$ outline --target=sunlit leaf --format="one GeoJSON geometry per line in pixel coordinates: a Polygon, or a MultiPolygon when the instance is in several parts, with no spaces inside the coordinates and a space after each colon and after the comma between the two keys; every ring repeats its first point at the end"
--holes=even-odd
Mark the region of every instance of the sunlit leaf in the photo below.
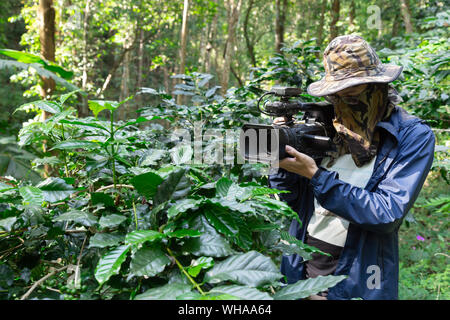
{"type": "Polygon", "coordinates": [[[130,248],[127,244],[113,249],[106,253],[100,260],[97,265],[95,272],[95,277],[97,281],[101,284],[105,283],[111,276],[117,274],[120,270],[122,264],[125,260],[128,252],[130,248]]]}

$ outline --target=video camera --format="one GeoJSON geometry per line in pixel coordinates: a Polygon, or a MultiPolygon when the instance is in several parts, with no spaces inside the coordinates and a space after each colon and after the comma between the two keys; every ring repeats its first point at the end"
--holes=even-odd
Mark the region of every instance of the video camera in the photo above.
{"type": "Polygon", "coordinates": [[[334,110],[333,105],[327,102],[302,102],[298,100],[290,100],[301,95],[301,88],[279,87],[272,87],[272,89],[264,94],[258,99],[257,106],[261,113],[276,117],[285,117],[287,121],[283,125],[244,124],[240,133],[240,153],[245,160],[249,160],[255,162],[271,162],[278,161],[290,155],[285,152],[285,146],[289,145],[293,147],[297,150],[310,156],[316,160],[324,157],[328,151],[335,151],[336,149],[332,141],[336,132],[332,124],[334,116],[334,110]],[[270,95],[280,97],[279,101],[272,101],[266,100],[261,108],[261,100],[270,95]],[[301,111],[305,112],[301,122],[295,122],[293,117],[301,111]]]}

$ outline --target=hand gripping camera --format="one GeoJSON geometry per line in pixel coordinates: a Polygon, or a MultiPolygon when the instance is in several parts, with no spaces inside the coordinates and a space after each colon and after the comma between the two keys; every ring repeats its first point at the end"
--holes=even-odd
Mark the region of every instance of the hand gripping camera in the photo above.
{"type": "Polygon", "coordinates": [[[268,163],[278,161],[290,155],[285,152],[285,146],[289,145],[293,147],[297,150],[310,156],[316,160],[324,157],[328,151],[337,151],[332,141],[336,132],[332,124],[334,116],[334,110],[333,105],[327,102],[310,103],[291,99],[299,96],[301,92],[301,88],[277,87],[272,87],[272,89],[264,94],[258,99],[257,106],[261,113],[276,117],[285,117],[287,121],[282,125],[244,124],[240,133],[240,154],[246,161],[268,163]],[[269,95],[272,95],[281,98],[274,102],[266,100],[261,109],[261,101],[269,95]],[[297,122],[292,118],[301,111],[304,113],[302,120],[297,122]]]}

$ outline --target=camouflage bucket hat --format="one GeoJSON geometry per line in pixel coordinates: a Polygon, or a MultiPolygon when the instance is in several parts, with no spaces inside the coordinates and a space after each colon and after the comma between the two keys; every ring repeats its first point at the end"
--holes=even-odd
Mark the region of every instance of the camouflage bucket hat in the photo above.
{"type": "Polygon", "coordinates": [[[332,94],[352,86],[368,83],[386,83],[391,82],[398,78],[403,68],[400,66],[386,64],[382,64],[374,49],[361,37],[354,35],[345,35],[334,38],[329,44],[325,50],[323,56],[323,61],[326,74],[322,79],[309,85],[307,91],[311,96],[324,96],[332,94]]]}

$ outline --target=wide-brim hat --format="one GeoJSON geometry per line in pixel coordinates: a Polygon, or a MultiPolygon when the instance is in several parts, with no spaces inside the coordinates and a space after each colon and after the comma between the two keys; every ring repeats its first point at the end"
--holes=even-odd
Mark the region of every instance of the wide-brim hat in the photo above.
{"type": "Polygon", "coordinates": [[[361,37],[354,35],[347,35],[334,38],[329,44],[325,50],[323,56],[323,61],[326,74],[322,79],[309,85],[307,89],[308,94],[319,97],[333,94],[344,89],[361,84],[372,83],[386,83],[391,82],[397,79],[401,73],[403,67],[395,65],[381,63],[380,59],[373,48],[361,37]]]}

